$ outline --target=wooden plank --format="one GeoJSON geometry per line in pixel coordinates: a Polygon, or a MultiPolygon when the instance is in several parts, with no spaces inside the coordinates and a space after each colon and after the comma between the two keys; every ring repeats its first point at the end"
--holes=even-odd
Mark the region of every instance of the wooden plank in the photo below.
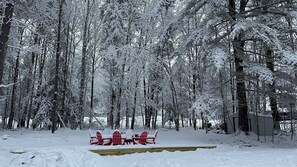
{"type": "Polygon", "coordinates": [[[171,152],[180,151],[194,151],[198,149],[212,149],[217,147],[215,146],[197,146],[193,147],[155,147],[137,148],[130,148],[112,149],[108,149],[92,150],[88,150],[90,151],[98,154],[103,156],[108,155],[121,155],[137,153],[154,152],[158,152],[167,151],[171,152]]]}
{"type": "Polygon", "coordinates": [[[9,153],[16,154],[22,154],[26,152],[16,151],[12,151],[9,153]]]}
{"type": "MultiPolygon", "coordinates": [[[[138,153],[153,152],[158,152],[167,151],[171,152],[180,151],[184,152],[185,151],[194,151],[198,149],[213,149],[217,147],[215,146],[196,146],[192,147],[154,147],[136,148],[130,148],[112,149],[106,149],[92,150],[88,150],[90,151],[98,154],[102,156],[111,155],[121,155],[138,153]]],[[[10,153],[17,154],[22,154],[26,152],[16,151],[10,153]]]]}

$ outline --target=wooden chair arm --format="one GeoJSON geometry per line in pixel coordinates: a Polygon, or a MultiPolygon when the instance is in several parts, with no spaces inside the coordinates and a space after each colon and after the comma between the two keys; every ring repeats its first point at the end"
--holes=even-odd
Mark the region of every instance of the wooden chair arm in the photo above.
{"type": "Polygon", "coordinates": [[[102,146],[103,145],[110,145],[112,144],[112,138],[102,138],[103,142],[102,146]],[[108,141],[109,142],[104,144],[104,141],[108,141]]]}

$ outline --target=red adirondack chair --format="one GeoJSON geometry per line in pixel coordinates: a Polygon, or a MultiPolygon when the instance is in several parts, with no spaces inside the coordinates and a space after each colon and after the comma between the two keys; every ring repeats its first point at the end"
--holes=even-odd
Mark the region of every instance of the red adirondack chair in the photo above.
{"type": "Polygon", "coordinates": [[[93,145],[93,144],[97,144],[98,142],[96,135],[92,135],[91,130],[90,132],[90,128],[89,130],[90,144],[93,145]]]}
{"type": "Polygon", "coordinates": [[[134,137],[136,136],[132,137],[132,139],[133,144],[143,144],[143,145],[147,144],[147,139],[148,133],[149,132],[145,131],[144,132],[143,131],[139,137],[134,137]]]}
{"type": "Polygon", "coordinates": [[[125,142],[125,138],[123,138],[122,139],[121,134],[119,131],[115,131],[113,132],[112,143],[114,145],[123,145],[125,142]]]}
{"type": "Polygon", "coordinates": [[[93,145],[110,145],[111,141],[111,139],[109,138],[103,138],[101,133],[98,131],[96,132],[96,136],[91,136],[90,134],[91,141],[90,139],[90,144],[93,145]]]}
{"type": "Polygon", "coordinates": [[[147,143],[150,144],[155,144],[155,141],[157,137],[158,131],[159,130],[156,130],[153,136],[148,136],[147,139],[147,143]]]}

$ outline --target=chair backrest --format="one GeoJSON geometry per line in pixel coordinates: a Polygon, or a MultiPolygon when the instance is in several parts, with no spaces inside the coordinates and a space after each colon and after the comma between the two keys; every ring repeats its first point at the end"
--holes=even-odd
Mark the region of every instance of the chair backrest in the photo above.
{"type": "Polygon", "coordinates": [[[142,132],[139,138],[139,144],[146,144],[147,136],[148,136],[148,132],[147,131],[143,131],[145,132],[142,132]]]}
{"type": "Polygon", "coordinates": [[[89,136],[92,137],[92,134],[90,128],[89,131],[89,136]]]}
{"type": "Polygon", "coordinates": [[[155,133],[155,138],[157,138],[158,130],[156,130],[155,133]]]}
{"type": "Polygon", "coordinates": [[[122,143],[121,133],[119,131],[115,131],[114,130],[112,139],[113,145],[121,145],[122,143]]]}
{"type": "Polygon", "coordinates": [[[99,145],[103,144],[102,134],[99,132],[101,131],[97,131],[96,133],[96,137],[98,141],[98,143],[99,145]]]}

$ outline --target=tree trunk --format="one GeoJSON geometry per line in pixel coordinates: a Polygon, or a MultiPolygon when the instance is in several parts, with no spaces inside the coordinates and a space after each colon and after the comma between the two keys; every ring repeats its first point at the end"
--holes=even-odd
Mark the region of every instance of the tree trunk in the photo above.
{"type": "Polygon", "coordinates": [[[56,53],[56,57],[55,72],[54,86],[54,90],[53,107],[51,117],[52,122],[52,126],[51,129],[52,133],[54,133],[56,129],[57,124],[57,120],[58,96],[58,89],[59,71],[59,65],[60,53],[61,37],[62,15],[63,17],[62,11],[63,13],[63,6],[64,0],[61,0],[59,6],[58,27],[57,30],[56,53]]]}
{"type": "MultiPolygon", "coordinates": [[[[39,64],[38,78],[37,85],[36,98],[41,98],[42,94],[42,90],[41,90],[43,78],[43,74],[44,70],[45,62],[47,54],[47,42],[48,41],[44,40],[42,45],[43,51],[42,55],[40,56],[39,57],[38,65],[39,64]]],[[[37,128],[37,125],[35,120],[33,119],[32,123],[32,127],[33,129],[37,128]]],[[[34,118],[37,113],[37,111],[34,112],[32,117],[34,118]]],[[[23,124],[23,128],[25,126],[24,119],[23,121],[22,119],[21,124],[23,124]]],[[[37,103],[37,108],[41,107],[40,106],[40,102],[37,103]]]]}
{"type": "Polygon", "coordinates": [[[119,91],[117,92],[119,92],[117,96],[117,113],[115,125],[116,129],[119,129],[120,128],[121,112],[121,105],[123,93],[122,94],[123,90],[124,75],[125,71],[125,60],[126,60],[125,58],[121,68],[121,75],[118,87],[119,91]]]}
{"type": "Polygon", "coordinates": [[[0,8],[0,16],[3,16],[3,8],[0,8]]]}
{"type": "Polygon", "coordinates": [[[129,129],[129,108],[128,101],[126,101],[126,114],[125,112],[126,116],[125,127],[127,129],[129,129]]]}
{"type": "MultiPolygon", "coordinates": [[[[152,126],[153,129],[157,129],[157,123],[158,113],[158,109],[154,109],[154,118],[152,126]]],[[[159,99],[157,95],[157,100],[155,100],[159,102],[159,99]]]]}
{"type": "MultiPolygon", "coordinates": [[[[247,113],[248,113],[248,109],[246,96],[245,79],[244,68],[242,62],[243,64],[244,50],[244,46],[245,42],[242,39],[243,34],[239,32],[238,36],[233,39],[232,43],[234,52],[235,64],[236,85],[236,91],[238,107],[238,126],[239,130],[247,132],[249,131],[247,113]]],[[[236,5],[235,0],[229,0],[229,13],[234,22],[235,22],[237,18],[236,9],[236,5]]],[[[246,0],[240,0],[240,13],[243,13],[245,9],[247,2],[246,0]]]]}
{"type": "Polygon", "coordinates": [[[66,97],[67,87],[69,72],[69,60],[68,62],[70,55],[69,57],[70,47],[69,41],[71,40],[69,39],[70,33],[70,27],[68,23],[66,33],[66,50],[64,56],[64,64],[63,71],[64,69],[63,78],[63,85],[62,96],[61,117],[63,118],[61,118],[64,122],[66,127],[68,125],[69,115],[67,114],[66,107],[66,97]]]}
{"type": "Polygon", "coordinates": [[[134,98],[132,115],[131,125],[131,129],[134,129],[135,119],[136,109],[137,99],[137,95],[138,81],[136,81],[135,87],[134,98]]]}
{"type": "MultiPolygon", "coordinates": [[[[19,72],[19,62],[20,50],[18,50],[17,53],[16,63],[15,65],[13,81],[14,85],[13,86],[11,102],[10,114],[8,124],[8,129],[12,129],[13,127],[13,123],[15,112],[15,105],[16,101],[15,103],[16,98],[15,100],[16,95],[17,83],[19,72]]],[[[20,37],[21,35],[20,41],[20,45],[22,45],[22,37],[24,30],[25,29],[20,29],[20,37]]]]}
{"type": "Polygon", "coordinates": [[[147,96],[146,81],[144,77],[143,80],[143,84],[144,98],[144,110],[145,122],[144,124],[146,125],[144,126],[149,128],[150,124],[149,112],[148,114],[149,110],[147,104],[147,96]]]}
{"type": "Polygon", "coordinates": [[[110,124],[109,124],[112,130],[114,127],[114,108],[116,107],[114,107],[116,99],[116,94],[113,88],[111,88],[111,107],[109,115],[109,120],[110,118],[109,122],[110,120],[110,124]]]}
{"type": "MultiPolygon", "coordinates": [[[[274,129],[275,129],[279,130],[280,128],[279,121],[279,117],[277,103],[276,92],[275,83],[273,80],[272,83],[270,83],[268,87],[269,91],[269,97],[270,105],[272,113],[274,124],[274,129]]],[[[269,49],[266,49],[266,54],[265,52],[266,58],[266,64],[268,69],[273,73],[274,73],[274,59],[272,53],[273,52],[269,49]]]]}
{"type": "Polygon", "coordinates": [[[244,45],[244,41],[241,40],[241,36],[239,35],[238,39],[234,39],[233,43],[235,60],[236,83],[236,91],[238,106],[238,126],[239,130],[245,131],[245,132],[249,131],[248,122],[248,117],[247,112],[248,114],[248,109],[246,95],[245,80],[244,71],[243,64],[242,66],[243,61],[242,57],[244,53],[243,52],[244,45]]]}
{"type": "Polygon", "coordinates": [[[162,128],[166,127],[165,126],[165,119],[164,106],[164,97],[162,92],[162,96],[161,94],[162,97],[161,102],[161,115],[162,119],[161,117],[162,124],[162,128]]]}
{"type": "MultiPolygon", "coordinates": [[[[28,68],[30,68],[28,82],[28,93],[30,94],[29,97],[29,101],[28,112],[27,119],[26,128],[29,128],[29,123],[31,119],[32,111],[33,100],[35,81],[36,72],[38,56],[33,52],[32,54],[31,67],[28,68]],[[32,74],[33,72],[33,76],[32,74]]],[[[35,34],[34,41],[34,45],[39,45],[39,41],[38,36],[39,35],[35,34]]]]}
{"type": "MultiPolygon", "coordinates": [[[[4,115],[2,115],[2,128],[5,129],[6,128],[6,124],[8,109],[8,104],[9,106],[8,102],[9,104],[7,97],[5,100],[5,104],[4,115]]],[[[8,95],[8,90],[7,93],[8,95]]]]}
{"type": "MultiPolygon", "coordinates": [[[[192,77],[193,81],[192,86],[193,92],[193,100],[195,103],[196,99],[196,82],[197,78],[195,74],[192,76],[193,78],[192,77]]],[[[192,121],[194,130],[197,130],[197,122],[195,110],[192,110],[192,114],[191,112],[192,117],[192,121]]],[[[196,72],[196,70],[193,71],[196,72]]]]}
{"type": "Polygon", "coordinates": [[[201,117],[201,121],[202,125],[201,124],[201,129],[205,129],[205,121],[204,117],[203,112],[200,112],[201,117]]]}
{"type": "Polygon", "coordinates": [[[89,124],[93,123],[92,122],[93,116],[94,112],[93,114],[94,102],[94,90],[95,76],[95,72],[96,56],[96,47],[93,48],[92,64],[91,79],[91,95],[90,99],[91,97],[90,107],[91,109],[89,119],[89,124]]]}
{"type": "Polygon", "coordinates": [[[223,122],[223,127],[225,132],[227,133],[227,121],[226,123],[227,112],[226,95],[224,89],[224,80],[225,76],[224,78],[223,73],[221,70],[219,75],[220,79],[220,92],[222,100],[223,106],[222,105],[223,114],[222,112],[223,122]]]}
{"type": "Polygon", "coordinates": [[[16,63],[14,73],[13,83],[14,83],[12,92],[11,105],[9,119],[7,127],[9,129],[13,129],[13,123],[15,112],[15,101],[14,103],[16,95],[17,82],[19,70],[19,52],[17,56],[16,63]]]}
{"type": "MultiPolygon", "coordinates": [[[[170,84],[172,96],[173,110],[173,117],[175,125],[176,132],[177,131],[179,131],[179,115],[180,115],[178,110],[179,110],[178,104],[177,101],[177,95],[175,87],[172,79],[170,75],[170,84]]],[[[170,71],[169,76],[171,73],[170,71]]]]}
{"type": "Polygon", "coordinates": [[[85,98],[84,100],[85,90],[86,71],[86,65],[87,47],[88,41],[87,37],[88,29],[89,16],[90,10],[90,0],[87,0],[87,7],[85,19],[84,23],[83,38],[82,54],[81,65],[81,75],[80,82],[79,101],[79,128],[81,129],[83,128],[84,114],[84,104],[85,98]]]}
{"type": "MultiPolygon", "coordinates": [[[[272,84],[271,82],[268,86],[268,89],[269,93],[268,93],[270,105],[272,113],[274,124],[274,129],[280,130],[279,120],[279,117],[277,103],[277,98],[276,96],[277,94],[275,86],[275,82],[273,78],[272,84]]],[[[273,51],[266,45],[268,44],[264,44],[265,55],[266,59],[266,64],[267,68],[273,73],[274,76],[275,67],[274,69],[274,62],[273,51]]],[[[263,1],[263,6],[264,4],[263,10],[266,11],[269,9],[267,8],[269,7],[265,6],[271,2],[267,0],[265,1],[263,1]]],[[[293,42],[291,39],[291,45],[292,49],[294,52],[294,47],[293,42]]],[[[290,20],[287,20],[289,28],[291,28],[290,20]]],[[[291,37],[291,32],[293,31],[290,31],[290,38],[292,39],[291,37]]]]}
{"type": "MultiPolygon", "coordinates": [[[[14,7],[13,3],[7,0],[6,5],[5,11],[5,15],[3,19],[3,22],[1,27],[0,36],[0,84],[2,84],[3,75],[4,71],[5,60],[7,47],[8,38],[10,31],[11,25],[11,21],[13,14],[14,7]]],[[[2,89],[0,87],[0,95],[3,95],[2,89]]]]}

